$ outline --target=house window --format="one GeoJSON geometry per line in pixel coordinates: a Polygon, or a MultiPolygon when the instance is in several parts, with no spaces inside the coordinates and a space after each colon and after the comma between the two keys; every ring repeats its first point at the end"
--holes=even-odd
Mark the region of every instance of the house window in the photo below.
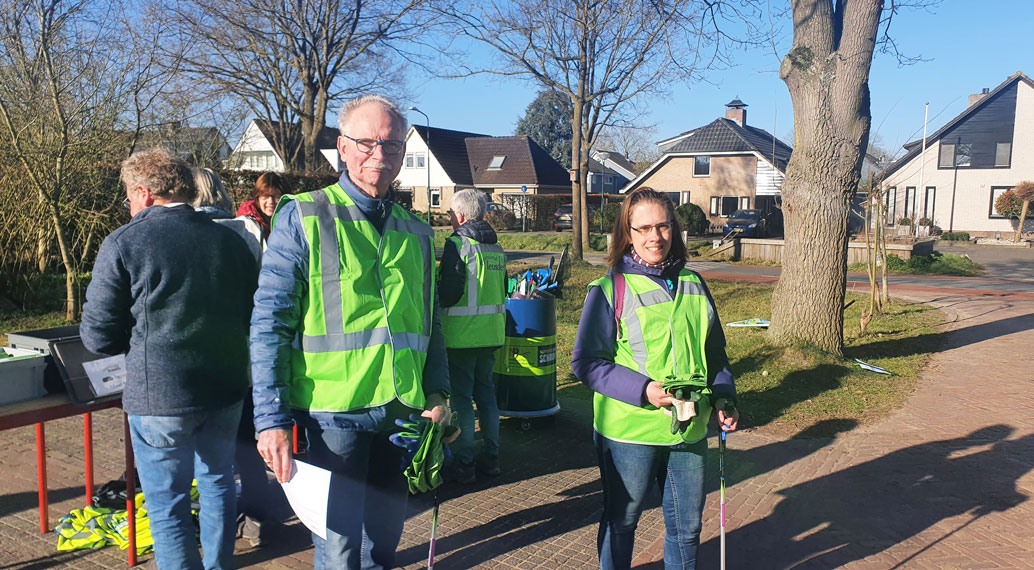
{"type": "Polygon", "coordinates": [[[493,157],[488,166],[489,169],[501,169],[504,161],[506,157],[505,155],[498,155],[493,157]]]}
{"type": "Polygon", "coordinates": [[[682,191],[681,194],[681,202],[678,203],[680,204],[686,204],[690,203],[690,191],[682,191]]]}
{"type": "Polygon", "coordinates": [[[737,206],[739,202],[739,198],[734,196],[723,196],[721,199],[721,208],[720,217],[727,217],[737,210],[737,206]]]}
{"type": "Polygon", "coordinates": [[[923,217],[933,220],[935,213],[936,187],[929,186],[925,188],[925,190],[923,213],[923,217]]]}
{"type": "Polygon", "coordinates": [[[739,209],[749,209],[750,207],[750,198],[748,197],[741,197],[740,200],[740,205],[739,209]]]}
{"type": "Polygon", "coordinates": [[[420,168],[425,168],[425,155],[422,153],[417,153],[416,156],[417,167],[420,168]]]}
{"type": "Polygon", "coordinates": [[[888,215],[887,224],[893,226],[896,222],[896,187],[892,187],[888,189],[887,200],[886,204],[888,209],[887,214],[888,215]]]}
{"type": "Polygon", "coordinates": [[[710,202],[710,209],[709,214],[712,216],[717,216],[719,213],[719,197],[711,197],[710,202]]]}
{"type": "Polygon", "coordinates": [[[694,159],[694,176],[701,177],[707,177],[710,173],[710,156],[696,156],[694,159]]]}
{"type": "Polygon", "coordinates": [[[1011,143],[1006,142],[1004,143],[996,143],[996,149],[995,160],[994,167],[1009,167],[1011,160],[1011,143]]]}
{"type": "Polygon", "coordinates": [[[971,166],[972,148],[971,150],[972,145],[969,143],[958,143],[956,150],[955,165],[961,167],[967,167],[971,166]]]}
{"type": "Polygon", "coordinates": [[[947,144],[942,142],[940,146],[938,165],[939,168],[951,168],[954,166],[955,146],[954,144],[947,144]]]}
{"type": "Polygon", "coordinates": [[[405,160],[405,168],[425,168],[425,157],[424,153],[407,153],[405,160]]]}
{"type": "Polygon", "coordinates": [[[991,189],[989,209],[989,219],[1003,219],[1007,217],[998,213],[995,209],[995,203],[999,196],[1000,196],[1012,188],[1010,187],[992,187],[991,189]]]}
{"type": "Polygon", "coordinates": [[[912,205],[916,192],[916,187],[907,186],[905,192],[905,201],[903,211],[903,217],[909,217],[913,211],[912,205]]]}
{"type": "Polygon", "coordinates": [[[410,153],[406,155],[405,160],[405,167],[408,168],[413,168],[414,166],[414,153],[410,153]]]}
{"type": "Polygon", "coordinates": [[[440,208],[441,204],[441,192],[440,188],[431,188],[431,207],[436,208],[440,208]]]}
{"type": "Polygon", "coordinates": [[[677,208],[680,204],[679,200],[680,194],[679,192],[664,192],[669,198],[677,208]]]}

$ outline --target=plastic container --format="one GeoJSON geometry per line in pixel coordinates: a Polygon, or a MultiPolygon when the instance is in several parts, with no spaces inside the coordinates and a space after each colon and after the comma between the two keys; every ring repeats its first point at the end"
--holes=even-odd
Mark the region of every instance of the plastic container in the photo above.
{"type": "Polygon", "coordinates": [[[47,392],[44,386],[44,370],[46,366],[45,356],[36,351],[4,347],[0,349],[9,356],[0,358],[0,405],[4,405],[39,398],[45,396],[47,392]]]}
{"type": "MultiPolygon", "coordinates": [[[[560,408],[556,396],[556,329],[555,298],[542,299],[509,299],[505,300],[506,318],[505,344],[496,354],[494,373],[499,407],[501,415],[522,418],[531,418],[554,415],[560,408]]],[[[524,429],[530,429],[530,423],[526,421],[521,423],[524,429]]]]}
{"type": "Polygon", "coordinates": [[[50,356],[50,342],[78,337],[80,333],[78,324],[69,326],[58,327],[29,331],[24,331],[8,334],[8,343],[10,347],[25,350],[30,350],[50,356]]]}

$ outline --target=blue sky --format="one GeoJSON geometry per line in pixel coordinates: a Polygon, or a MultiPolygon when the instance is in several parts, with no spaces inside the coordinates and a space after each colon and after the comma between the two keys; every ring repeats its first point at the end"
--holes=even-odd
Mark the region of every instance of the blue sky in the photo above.
{"type": "MultiPolygon", "coordinates": [[[[944,0],[941,6],[928,10],[904,10],[892,22],[892,33],[901,50],[908,55],[920,55],[929,60],[900,68],[893,56],[876,54],[870,77],[873,128],[884,148],[900,155],[903,143],[922,137],[924,102],[930,102],[930,134],[966,108],[968,95],[986,87],[992,89],[1018,70],[1034,77],[1034,42],[1029,27],[1034,18],[1034,3],[1023,0],[987,0],[977,3],[960,0],[944,0]]],[[[749,105],[747,123],[770,131],[791,145],[792,107],[787,89],[776,73],[779,62],[771,51],[758,50],[734,53],[736,67],[708,74],[707,82],[671,88],[669,97],[648,99],[649,113],[641,122],[655,125],[654,140],[660,140],[707,123],[724,114],[724,105],[737,96],[749,105]]],[[[510,135],[539,88],[529,80],[479,76],[462,79],[441,79],[411,78],[412,103],[429,115],[432,126],[496,135],[510,135]]],[[[424,117],[410,112],[410,121],[424,124],[424,117]]],[[[789,45],[789,36],[779,50],[781,56],[789,45]]]]}

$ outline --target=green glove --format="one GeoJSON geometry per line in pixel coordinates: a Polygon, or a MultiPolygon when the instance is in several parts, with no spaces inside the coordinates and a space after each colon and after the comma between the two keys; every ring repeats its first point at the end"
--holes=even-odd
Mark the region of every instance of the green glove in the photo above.
{"type": "MultiPolygon", "coordinates": [[[[698,402],[702,400],[702,388],[706,387],[706,377],[699,374],[692,375],[668,376],[662,384],[663,389],[675,399],[687,402],[698,402]]],[[[692,420],[681,421],[676,412],[672,409],[671,435],[680,434],[684,436],[692,420]]]]}
{"type": "Polygon", "coordinates": [[[433,490],[442,484],[441,470],[444,462],[444,449],[441,441],[443,430],[442,425],[431,421],[423,421],[420,426],[420,441],[411,463],[404,472],[410,492],[414,494],[433,490]]]}

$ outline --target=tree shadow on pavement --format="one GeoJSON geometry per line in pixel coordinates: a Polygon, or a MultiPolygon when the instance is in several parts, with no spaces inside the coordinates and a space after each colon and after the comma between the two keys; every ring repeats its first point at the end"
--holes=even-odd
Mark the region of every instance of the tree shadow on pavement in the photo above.
{"type": "MultiPolygon", "coordinates": [[[[916,535],[945,519],[965,514],[972,518],[961,527],[986,514],[1007,510],[1029,499],[1017,491],[1017,480],[1033,469],[1028,460],[1034,455],[1034,434],[1007,441],[1014,428],[999,424],[980,429],[962,437],[925,443],[898,450],[882,457],[780,490],[781,500],[770,515],[727,533],[727,547],[731,568],[836,568],[883,551],[916,535]]],[[[700,560],[719,560],[718,540],[714,539],[701,546],[700,560]]]]}
{"type": "Polygon", "coordinates": [[[740,403],[739,408],[742,414],[741,427],[757,427],[765,425],[782,416],[785,411],[793,405],[840,386],[840,380],[850,372],[849,367],[832,364],[820,364],[812,368],[789,372],[778,385],[761,391],[739,394],[740,403]]]}
{"type": "Polygon", "coordinates": [[[908,342],[903,342],[899,339],[887,339],[858,346],[845,348],[845,357],[852,358],[893,357],[906,356],[922,352],[929,352],[935,350],[944,351],[958,348],[1028,330],[1034,328],[1034,313],[1028,313],[937,333],[926,334],[911,338],[908,342]]]}
{"type": "MultiPolygon", "coordinates": [[[[29,492],[19,492],[6,495],[0,495],[0,518],[9,516],[18,512],[34,510],[38,507],[39,495],[37,490],[29,492]]],[[[64,501],[77,498],[82,499],[85,495],[83,486],[74,486],[48,490],[48,503],[53,506],[64,501]]],[[[73,508],[81,508],[83,504],[78,504],[73,508]]]]}

